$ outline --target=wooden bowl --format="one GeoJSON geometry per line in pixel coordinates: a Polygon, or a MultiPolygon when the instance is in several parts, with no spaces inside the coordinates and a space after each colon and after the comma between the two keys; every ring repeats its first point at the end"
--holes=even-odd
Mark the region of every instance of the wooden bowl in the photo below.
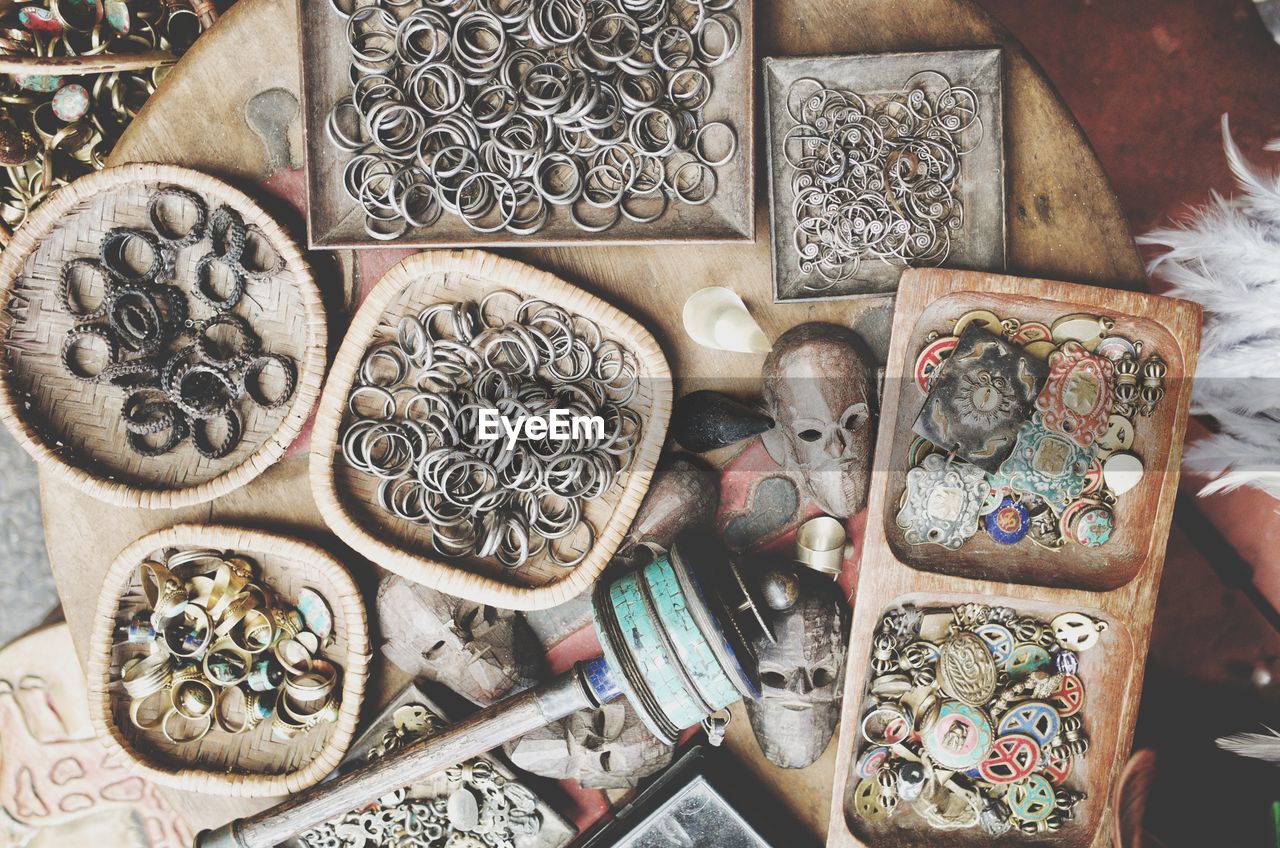
{"type": "Polygon", "coordinates": [[[1189,301],[974,272],[933,269],[908,271],[903,277],[894,311],[886,384],[875,453],[888,463],[886,473],[873,475],[847,665],[827,841],[827,848],[1052,844],[1101,848],[1111,843],[1107,826],[1115,780],[1130,751],[1156,600],[1176,493],[1191,385],[1199,350],[1201,310],[1189,301]],[[1135,448],[1149,469],[1140,486],[1123,496],[1119,522],[1134,527],[1101,548],[1106,557],[1066,559],[1053,566],[1066,576],[1045,578],[1045,567],[1021,546],[1000,548],[998,562],[984,562],[994,551],[969,552],[976,538],[957,551],[925,555],[902,540],[894,522],[906,468],[906,448],[914,438],[911,425],[923,399],[911,375],[923,334],[975,308],[987,308],[1001,316],[1042,320],[1077,311],[1116,317],[1119,328],[1133,331],[1170,363],[1165,396],[1135,448]],[[921,606],[974,602],[1006,606],[1044,619],[1065,611],[1079,611],[1110,624],[1097,646],[1079,655],[1086,699],[1082,715],[1092,747],[1067,784],[1089,795],[1059,832],[1035,837],[1016,830],[995,840],[978,830],[938,831],[906,809],[874,825],[846,813],[846,804],[859,779],[855,771],[870,670],[870,644],[884,612],[909,601],[921,606]],[[1137,499],[1132,512],[1124,499],[1137,499]]]}
{"type": "Polygon", "coordinates": [[[913,377],[916,354],[926,346],[925,336],[933,330],[948,335],[958,319],[968,311],[985,308],[1000,317],[1051,324],[1058,318],[1083,311],[1115,320],[1115,334],[1144,342],[1143,355],[1157,354],[1167,361],[1166,394],[1149,417],[1137,418],[1132,452],[1142,459],[1146,471],[1137,486],[1120,497],[1115,509],[1116,528],[1110,541],[1094,548],[1068,542],[1056,552],[1045,549],[1027,539],[1013,546],[1002,545],[981,530],[954,552],[934,544],[910,545],[896,522],[896,509],[886,511],[883,529],[896,559],[915,568],[971,578],[1094,590],[1111,590],[1130,582],[1164,540],[1151,532],[1161,509],[1175,498],[1183,430],[1174,426],[1191,386],[1184,343],[1175,333],[1189,329],[1178,323],[1163,323],[1176,315],[1163,309],[1170,301],[1157,298],[1120,299],[1120,292],[1103,299],[1094,288],[1068,287],[1073,290],[1051,298],[1001,292],[954,291],[926,305],[913,324],[900,329],[895,318],[894,345],[905,336],[905,356],[889,381],[897,391],[886,392],[884,414],[896,421],[888,451],[875,454],[884,461],[891,504],[905,491],[909,449],[916,436],[911,428],[926,399],[913,377]]]}
{"type": "MultiPolygon", "coordinates": [[[[8,354],[0,370],[0,418],[35,461],[80,490],[113,505],[171,509],[207,501],[241,487],[279,459],[300,431],[319,395],[326,359],[326,320],[321,298],[306,261],[287,232],[247,195],[202,173],[173,166],[142,164],[108,169],[76,180],[39,206],[0,257],[0,302],[10,306],[0,314],[0,329],[8,354]],[[265,409],[244,399],[237,404],[243,423],[243,439],[227,457],[215,460],[200,455],[187,439],[163,456],[145,459],[128,446],[120,410],[127,391],[116,386],[79,381],[66,372],[60,358],[64,333],[77,323],[65,310],[58,293],[61,266],[72,258],[96,255],[105,231],[115,226],[147,227],[150,194],[161,185],[185,188],[203,196],[211,209],[224,203],[241,213],[246,223],[256,225],[284,264],[284,270],[263,281],[249,281],[244,297],[233,311],[247,319],[266,351],[291,356],[297,368],[297,383],[291,400],[278,409],[265,409]]],[[[206,241],[178,253],[175,281],[189,291],[196,261],[208,250],[206,241]]],[[[195,296],[188,298],[192,318],[206,318],[213,311],[195,296]]]]}
{"type": "Polygon", "coordinates": [[[477,251],[435,251],[413,255],[388,271],[361,306],[340,348],[322,396],[313,433],[310,472],[313,494],[325,521],[340,538],[368,559],[405,577],[459,597],[504,608],[526,610],[551,607],[577,596],[593,584],[619,545],[649,485],[664,440],[672,403],[672,387],[669,367],[655,339],[633,319],[603,301],[551,275],[517,262],[477,251]],[[478,300],[491,291],[504,290],[537,297],[597,323],[606,338],[613,338],[635,355],[639,363],[641,387],[630,404],[645,420],[643,437],[630,470],[618,478],[606,496],[585,505],[584,514],[595,529],[595,543],[580,564],[571,569],[560,568],[543,555],[529,560],[521,569],[508,570],[495,560],[468,557],[446,560],[434,553],[430,529],[385,512],[376,502],[377,480],[352,468],[343,460],[338,438],[352,419],[346,400],[366,350],[375,343],[394,339],[397,322],[403,315],[416,314],[432,303],[478,300]]]}
{"type": "Polygon", "coordinates": [[[318,783],[341,762],[357,728],[370,660],[366,614],[358,587],[340,562],[325,550],[308,542],[268,532],[227,526],[182,524],[149,534],[125,548],[109,567],[92,627],[86,672],[91,716],[98,736],[135,771],[153,782],[183,790],[238,797],[271,797],[293,793],[318,783]],[[165,548],[211,548],[241,553],[258,564],[257,578],[285,599],[296,599],[299,590],[310,586],[324,597],[333,612],[334,636],[323,655],[340,668],[342,687],[339,719],[282,742],[271,739],[270,719],[251,732],[233,735],[215,729],[197,743],[179,746],[168,741],[159,730],[141,731],[129,721],[129,697],[119,682],[121,662],[140,652],[119,647],[118,627],[127,623],[134,604],[131,598],[139,593],[138,567],[144,559],[165,548]]]}
{"type": "MultiPolygon", "coordinates": [[[[1110,781],[1108,764],[1125,760],[1129,750],[1117,751],[1120,734],[1120,711],[1110,707],[1127,698],[1134,644],[1123,621],[1101,610],[1056,604],[1025,597],[978,595],[971,593],[913,593],[895,597],[875,615],[877,623],[886,612],[910,604],[922,609],[933,607],[952,607],[974,601],[993,606],[1007,606],[1046,622],[1063,612],[1078,611],[1109,624],[1096,646],[1079,653],[1079,676],[1084,685],[1085,702],[1080,714],[1091,743],[1087,757],[1075,759],[1065,787],[1088,795],[1075,809],[1074,818],[1053,835],[1054,844],[1063,848],[1087,848],[1096,834],[1111,797],[1098,788],[1110,781]]],[[[846,827],[864,843],[882,848],[913,848],[924,845],[969,846],[976,848],[996,848],[1028,844],[1029,837],[1015,829],[996,839],[976,827],[945,832],[937,830],[913,811],[910,804],[900,804],[893,817],[870,823],[853,813],[851,799],[859,778],[850,779],[845,790],[843,815],[846,827]]],[[[867,693],[873,674],[867,671],[857,685],[846,688],[846,698],[856,699],[860,718],[873,704],[867,693]]],[[[854,641],[852,650],[861,650],[869,656],[870,635],[865,642],[854,641]]],[[[862,739],[854,740],[854,757],[860,756],[868,745],[862,739]]]]}

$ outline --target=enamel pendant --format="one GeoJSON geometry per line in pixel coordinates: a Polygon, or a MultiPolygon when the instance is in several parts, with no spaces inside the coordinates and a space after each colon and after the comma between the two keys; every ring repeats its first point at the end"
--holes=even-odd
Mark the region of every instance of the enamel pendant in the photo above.
{"type": "Polygon", "coordinates": [[[979,511],[991,488],[983,469],[963,463],[949,462],[938,453],[924,457],[921,465],[908,471],[904,503],[896,519],[898,526],[904,530],[906,541],[913,545],[933,543],[955,551],[977,532],[979,511]]]}
{"type": "Polygon", "coordinates": [[[1015,449],[1001,465],[997,474],[993,475],[993,486],[1003,486],[1040,497],[1051,505],[1063,505],[1079,496],[1087,484],[1086,476],[1093,457],[1093,447],[1085,448],[1063,434],[1051,431],[1044,425],[1040,415],[1036,414],[1022,426],[1018,433],[1015,449]]]}
{"type": "Polygon", "coordinates": [[[1035,408],[1041,412],[1046,427],[1065,433],[1081,446],[1089,446],[1106,433],[1113,403],[1114,366],[1110,360],[1091,354],[1079,343],[1070,341],[1063,344],[1049,359],[1049,373],[1043,389],[1035,400],[1035,408]]]}

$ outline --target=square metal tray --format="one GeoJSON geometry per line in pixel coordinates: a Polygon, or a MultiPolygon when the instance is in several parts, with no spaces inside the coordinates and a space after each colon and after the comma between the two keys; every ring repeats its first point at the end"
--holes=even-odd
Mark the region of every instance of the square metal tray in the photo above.
{"type": "MultiPolygon", "coordinates": [[[[658,242],[751,241],[754,237],[754,0],[739,0],[729,9],[741,25],[741,43],[731,59],[709,70],[713,85],[710,99],[702,111],[703,122],[724,121],[735,129],[739,147],[731,161],[715,169],[718,188],[706,204],[691,206],[672,200],[664,216],[644,225],[623,218],[605,233],[586,233],[572,223],[563,208],[554,208],[544,229],[530,236],[477,233],[456,216],[445,212],[431,228],[411,229],[393,242],[371,239],[364,230],[364,213],[342,188],[343,168],[352,156],[331,145],[324,126],[331,106],[350,91],[349,58],[343,20],[329,0],[299,0],[301,73],[303,84],[303,121],[306,155],[308,241],[311,248],[383,247],[544,246],[578,244],[646,244],[658,242]]],[[[401,8],[404,15],[421,6],[418,2],[401,8]]]]}
{"type": "Polygon", "coordinates": [[[969,88],[975,92],[984,133],[977,147],[962,158],[958,188],[965,219],[943,264],[947,267],[991,271],[1003,271],[1006,260],[1006,192],[1002,84],[1002,50],[994,49],[845,56],[764,59],[765,147],[768,162],[770,233],[775,302],[881,295],[894,292],[905,266],[878,260],[864,261],[854,278],[820,289],[826,283],[818,273],[802,273],[793,234],[796,223],[792,210],[792,168],[783,155],[782,143],[789,129],[797,124],[786,107],[789,88],[798,80],[813,79],[825,86],[852,91],[873,102],[900,91],[909,78],[921,71],[938,71],[955,85],[969,88]]]}

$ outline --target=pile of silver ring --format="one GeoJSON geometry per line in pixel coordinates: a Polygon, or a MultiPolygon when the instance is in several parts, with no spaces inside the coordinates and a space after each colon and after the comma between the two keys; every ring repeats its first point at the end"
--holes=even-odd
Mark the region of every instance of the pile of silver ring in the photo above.
{"type": "Polygon", "coordinates": [[[557,206],[584,232],[606,232],[622,218],[645,224],[663,216],[671,199],[697,206],[715,195],[716,169],[737,154],[735,129],[724,122],[704,122],[701,113],[713,90],[710,69],[728,60],[738,49],[742,28],[729,11],[737,0],[384,0],[342,9],[342,0],[332,2],[345,21],[353,91],[333,105],[326,122],[328,138],[338,149],[355,154],[343,171],[344,190],[365,212],[365,231],[372,239],[395,240],[411,229],[431,227],[446,210],[477,232],[528,235],[543,229],[557,206]]]}
{"type": "Polygon", "coordinates": [[[818,292],[855,276],[865,259],[912,267],[943,264],[950,252],[953,233],[963,227],[963,207],[957,191],[962,157],[979,146],[983,133],[976,94],[972,89],[955,86],[939,72],[925,71],[913,75],[899,92],[883,98],[864,97],[851,91],[830,88],[811,78],[795,81],[788,92],[787,109],[794,123],[783,138],[783,155],[792,169],[794,238],[800,272],[814,276],[805,287],[818,292]]]}
{"type": "Polygon", "coordinates": [[[341,437],[342,454],[349,466],[380,480],[376,499],[381,508],[405,520],[432,528],[432,545],[440,555],[493,558],[514,570],[545,552],[548,561],[564,568],[578,565],[594,543],[595,531],[584,516],[586,503],[603,497],[631,464],[642,434],[642,418],[630,405],[641,385],[635,355],[602,333],[596,324],[551,304],[496,290],[478,302],[439,303],[399,320],[395,340],[375,344],[366,352],[348,399],[349,421],[341,437]],[[513,422],[522,416],[545,416],[556,408],[574,416],[599,416],[604,422],[604,438],[528,438],[523,432],[510,448],[506,434],[488,440],[480,435],[481,410],[491,410],[513,422]],[[502,300],[514,305],[510,320],[497,317],[502,300]],[[581,553],[564,552],[577,539],[581,553]]]}

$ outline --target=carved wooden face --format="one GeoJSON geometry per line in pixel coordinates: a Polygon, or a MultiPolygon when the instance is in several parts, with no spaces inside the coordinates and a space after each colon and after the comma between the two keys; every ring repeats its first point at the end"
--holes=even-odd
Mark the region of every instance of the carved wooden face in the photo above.
{"type": "Polygon", "coordinates": [[[518,613],[456,598],[391,575],[381,585],[378,595],[379,620],[384,641],[382,651],[389,661],[417,677],[439,683],[478,704],[487,705],[534,683],[540,652],[532,631],[518,613]]]}
{"type": "Polygon", "coordinates": [[[756,639],[753,646],[758,656],[762,697],[746,704],[754,734],[768,760],[783,768],[806,768],[819,758],[828,745],[838,723],[846,652],[844,604],[833,583],[817,576],[801,575],[800,599],[790,610],[774,613],[771,623],[778,641],[772,643],[762,636],[756,639]]]}
{"type": "Polygon", "coordinates": [[[582,787],[604,789],[633,787],[642,779],[660,770],[670,763],[674,749],[652,736],[632,709],[620,700],[593,710],[583,710],[507,744],[504,749],[517,768],[545,777],[576,780],[582,787]]]}
{"type": "Polygon", "coordinates": [[[875,400],[872,375],[859,338],[849,329],[829,324],[813,323],[796,326],[779,338],[763,367],[763,400],[777,426],[763,437],[773,459],[795,473],[824,512],[843,519],[859,511],[865,504],[871,463],[875,400]]]}

